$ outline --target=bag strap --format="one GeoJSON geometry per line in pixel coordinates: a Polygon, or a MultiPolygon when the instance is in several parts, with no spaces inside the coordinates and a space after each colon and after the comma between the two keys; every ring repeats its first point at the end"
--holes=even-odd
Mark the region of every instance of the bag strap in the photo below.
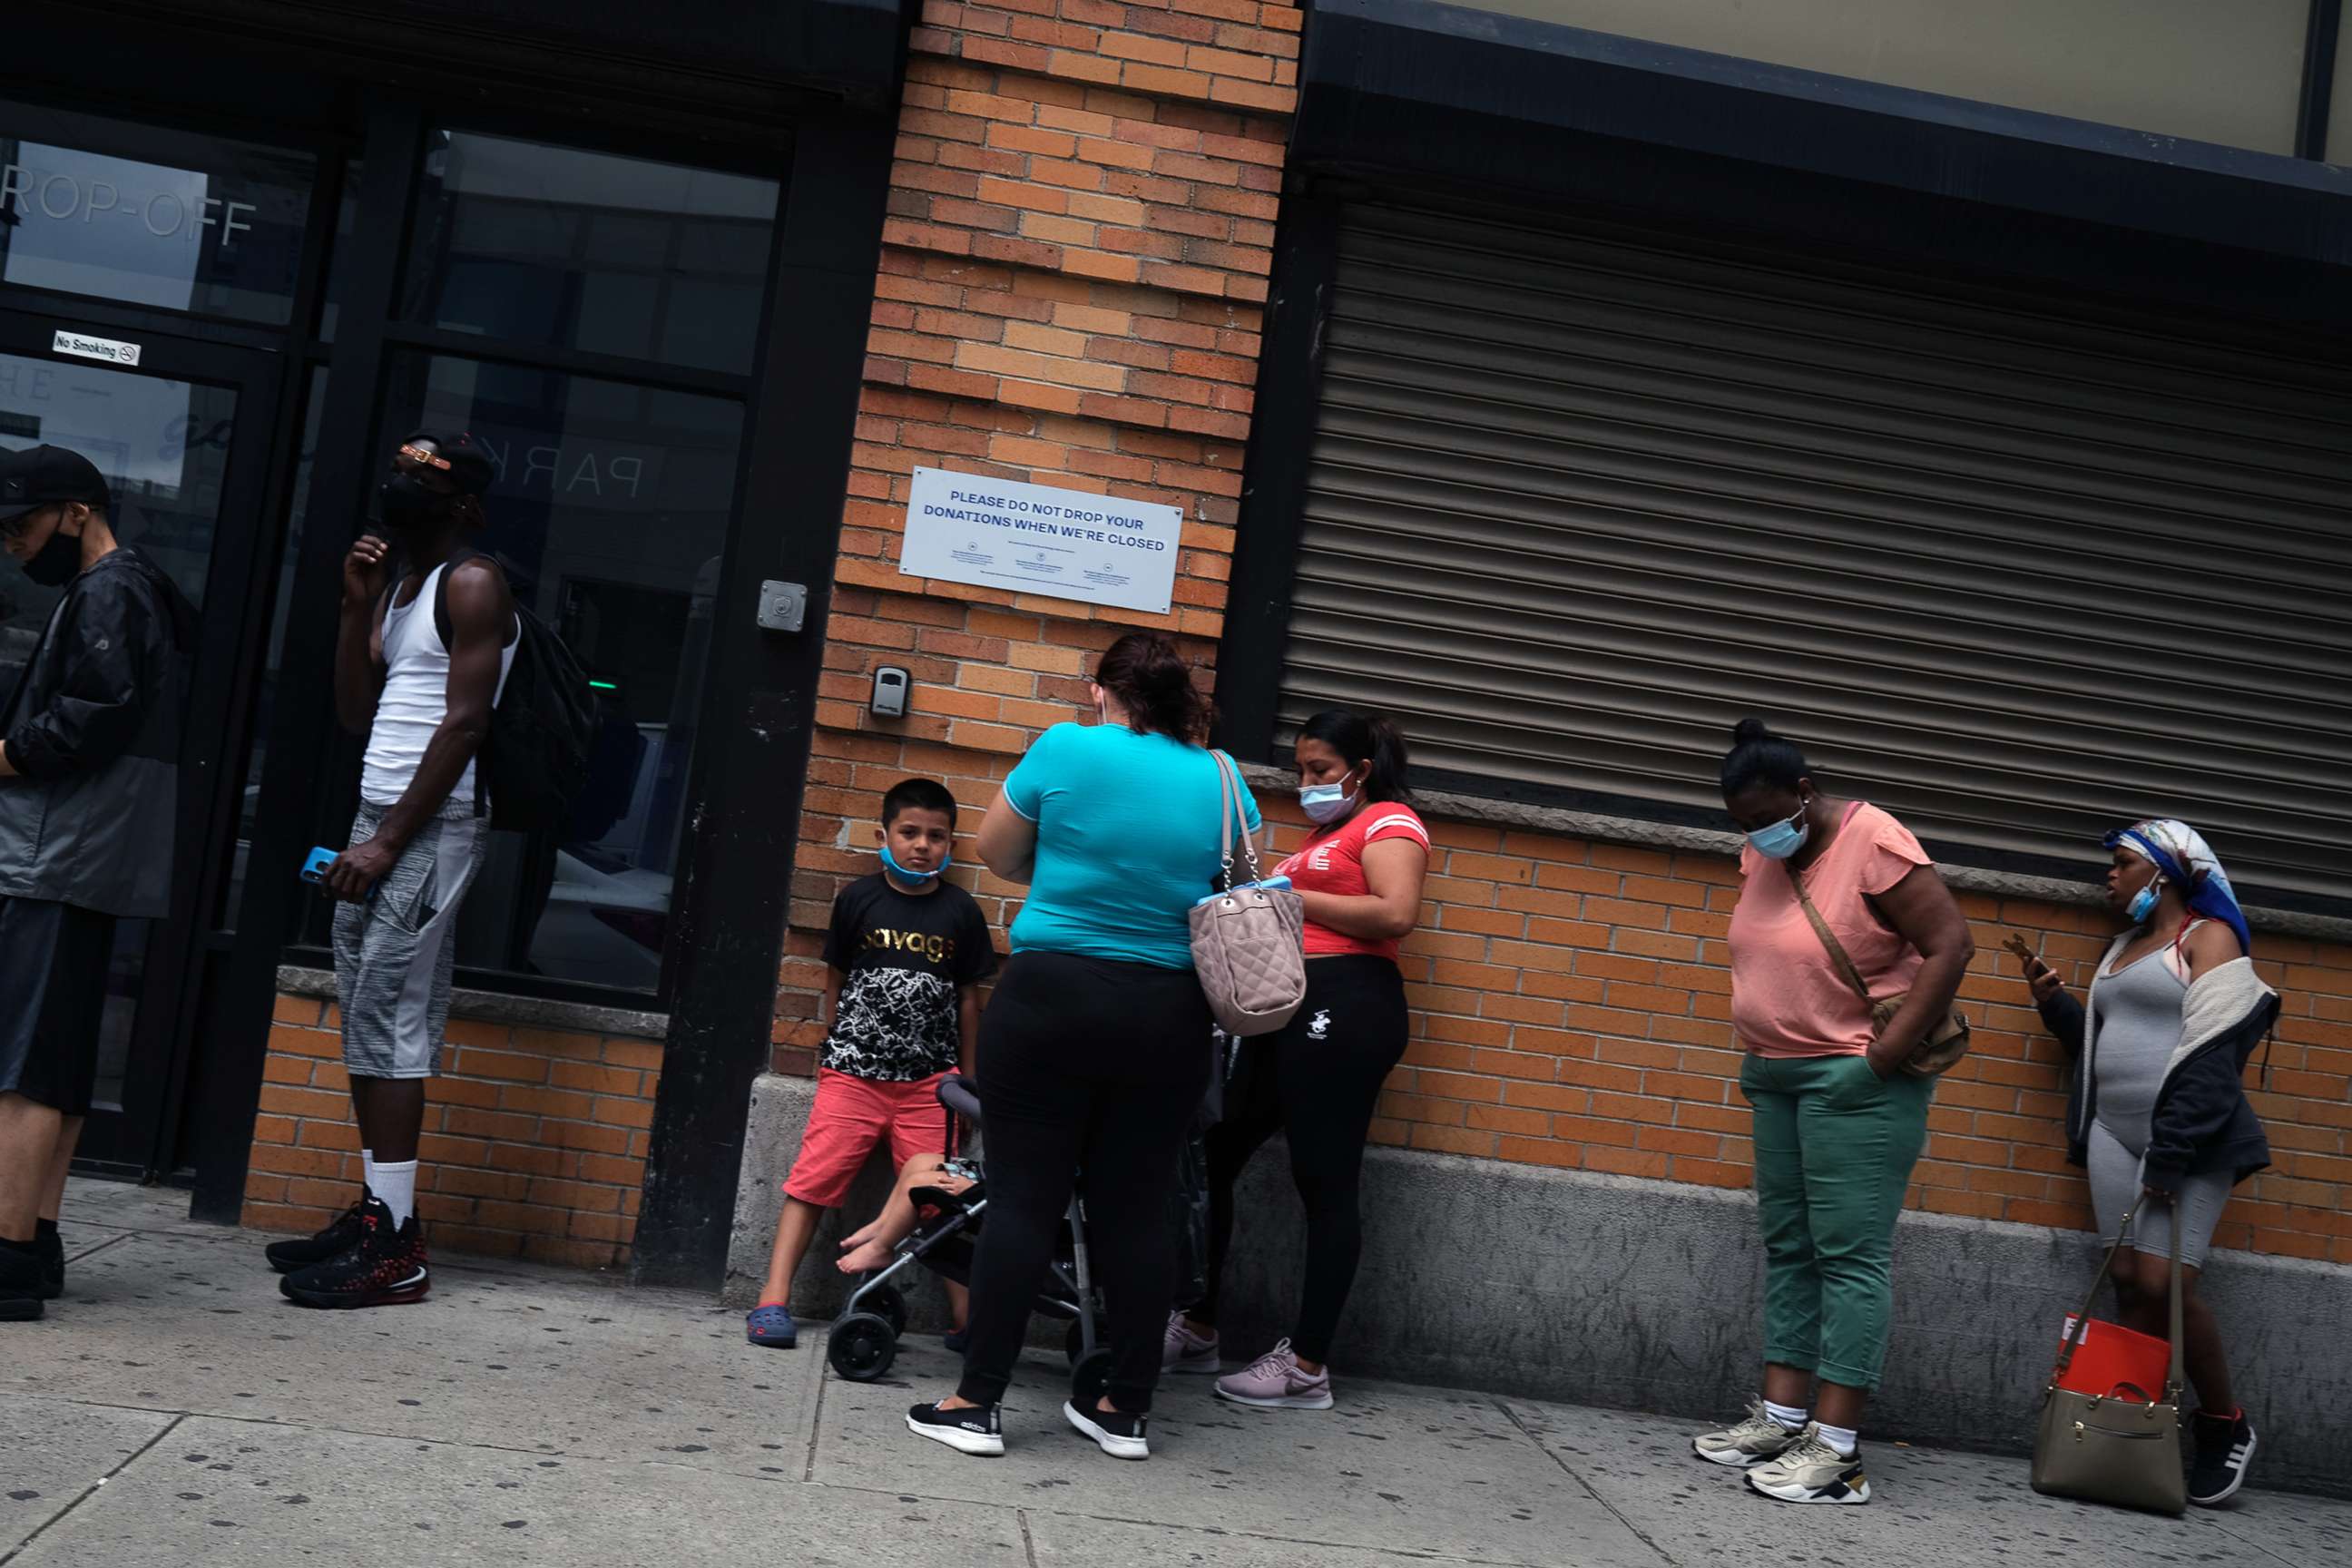
{"type": "MultiPolygon", "coordinates": [[[[2079,1345],[2085,1340],[2099,1290],[2107,1279],[2116,1258],[2128,1238],[2134,1223],[2145,1199],[2144,1191],[2124,1217],[2115,1240],[2106,1250],[2100,1268],[2095,1276],[2080,1310],[2075,1314],[2073,1325],[2062,1341],[2061,1353],[2049,1381],[2053,1389],[2065,1373],[2079,1345]]],[[[2178,1336],[2176,1331],[2174,1354],[2178,1356],[2178,1336]]]]}
{"type": "MultiPolygon", "coordinates": [[[[2130,1236],[2137,1215],[2147,1201],[2145,1190],[2124,1217],[2116,1239],[2108,1248],[2071,1328],[2063,1340],[2060,1356],[2048,1383],[2053,1390],[2068,1370],[2076,1350],[2086,1339],[2098,1292],[2110,1274],[2114,1261],[2130,1236]]],[[[2169,1274],[2169,1361],[2165,1402],[2177,1405],[2186,1386],[2183,1342],[2183,1301],[2181,1270],[2181,1227],[2177,1211],[2174,1217],[2169,1274]]]]}
{"type": "Polygon", "coordinates": [[[1222,890],[1230,890],[1234,883],[1235,823],[1240,822],[1244,858],[1252,882],[1260,879],[1259,861],[1244,807],[1244,791],[1231,761],[1221,752],[1211,747],[1210,752],[1220,772],[1221,865],[1222,890]]]}
{"type": "Polygon", "coordinates": [[[1784,860],[1779,862],[1816,935],[1837,966],[1849,986],[1855,991],[1867,1006],[1876,1005],[1866,982],[1806,892],[1801,878],[1784,860]]]}

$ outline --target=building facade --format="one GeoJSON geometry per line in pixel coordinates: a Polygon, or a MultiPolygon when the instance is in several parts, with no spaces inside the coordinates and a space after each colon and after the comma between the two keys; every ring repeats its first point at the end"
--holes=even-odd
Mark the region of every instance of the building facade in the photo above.
{"type": "MultiPolygon", "coordinates": [[[[2098,835],[2147,814],[2196,821],[2231,863],[2286,1012],[2256,1093],[2276,1154],[2231,1206],[2223,1246],[2352,1268],[2352,816],[2346,482],[2352,479],[2352,112],[2331,0],[2200,5],[1669,4],[1021,0],[716,5],[648,57],[617,9],[509,6],[497,28],[423,0],[369,21],[288,0],[206,8],[108,2],[32,9],[56,58],[134,23],[146,39],[104,95],[9,87],[0,436],[107,449],[141,541],[204,595],[205,635],[183,910],[122,952],[111,1096],[87,1151],[111,1168],[189,1179],[200,1215],[296,1228],[342,1205],[356,1170],[316,910],[290,871],[349,812],[357,757],[327,721],[335,578],[388,439],[419,425],[464,424],[500,456],[488,542],[606,689],[608,719],[578,817],[558,842],[503,841],[461,934],[461,1014],[428,1127],[424,1212],[443,1245],[716,1281],[739,1192],[782,1175],[746,1126],[754,1084],[811,1074],[824,914],[888,783],[930,773],[975,814],[1033,736],[1082,709],[1087,659],[1131,625],[1170,628],[1199,661],[1236,755],[1276,769],[1302,717],[1334,702],[1391,710],[1413,739],[1437,846],[1423,925],[1405,946],[1415,1036],[1375,1130],[1402,1169],[1631,1178],[1659,1197],[1749,1180],[1722,942],[1738,878],[1710,783],[1733,720],[1756,711],[1806,742],[1827,775],[1918,826],[1979,930],[1973,1055],[1939,1089],[1916,1211],[2076,1232],[2091,1222],[2060,1135],[2063,1075],[1996,942],[2016,930],[2078,981],[2102,949],[2098,835]],[[1095,492],[1181,513],[1166,614],[908,574],[901,550],[917,468],[1095,492]],[[805,594],[799,629],[759,625],[767,584],[805,594]],[[868,701],[880,666],[909,675],[905,717],[868,701]]],[[[974,876],[985,909],[1009,917],[1019,890],[974,876]]],[[[37,610],[16,585],[0,655],[37,610]]],[[[1261,772],[1279,843],[1299,828],[1261,772]]]]}

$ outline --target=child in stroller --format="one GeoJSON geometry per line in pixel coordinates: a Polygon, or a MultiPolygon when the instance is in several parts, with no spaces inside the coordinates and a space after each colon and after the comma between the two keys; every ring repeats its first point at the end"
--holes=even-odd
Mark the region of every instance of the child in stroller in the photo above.
{"type": "MultiPolygon", "coordinates": [[[[880,1265],[853,1293],[828,1335],[828,1361],[837,1374],[853,1381],[872,1382],[887,1373],[906,1323],[905,1299],[893,1279],[917,1264],[956,1284],[968,1284],[974,1247],[988,1205],[984,1180],[962,1181],[978,1173],[958,1158],[957,1130],[962,1124],[982,1127],[981,1103],[971,1086],[958,1074],[940,1081],[937,1096],[950,1112],[950,1145],[941,1167],[958,1179],[946,1184],[902,1184],[880,1216],[854,1237],[843,1261],[880,1265]]],[[[1070,1323],[1065,1347],[1073,1370],[1073,1399],[1088,1409],[1108,1384],[1109,1354],[1097,1340],[1100,1306],[1090,1276],[1084,1234],[1083,1200],[1074,1195],[1056,1249],[1037,1293],[1035,1310],[1070,1323]]]]}

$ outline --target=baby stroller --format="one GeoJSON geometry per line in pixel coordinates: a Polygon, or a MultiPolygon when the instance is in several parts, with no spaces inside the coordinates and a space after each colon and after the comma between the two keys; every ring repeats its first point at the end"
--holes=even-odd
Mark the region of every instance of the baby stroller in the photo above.
{"type": "MultiPolygon", "coordinates": [[[[984,1183],[978,1183],[953,1195],[935,1187],[917,1187],[911,1194],[919,1211],[934,1211],[896,1247],[894,1261],[865,1279],[854,1291],[828,1334],[827,1358],[835,1373],[850,1381],[869,1382],[884,1377],[892,1364],[907,1320],[905,1299],[893,1279],[913,1264],[968,1287],[976,1240],[988,1205],[984,1183]]],[[[1081,1196],[1074,1194],[1053,1257],[1032,1309],[1069,1323],[1065,1348],[1073,1371],[1073,1403],[1090,1409],[1108,1386],[1110,1354],[1097,1338],[1101,1305],[1090,1277],[1081,1196]]],[[[938,1098],[950,1113],[947,1156],[956,1155],[957,1117],[982,1125],[981,1102],[961,1077],[950,1074],[939,1086],[938,1098]]]]}

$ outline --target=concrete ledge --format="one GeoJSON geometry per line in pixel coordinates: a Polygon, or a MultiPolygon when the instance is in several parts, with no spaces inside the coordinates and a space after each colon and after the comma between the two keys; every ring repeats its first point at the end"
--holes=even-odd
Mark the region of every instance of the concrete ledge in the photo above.
{"type": "MultiPolygon", "coordinates": [[[[1755,1391],[1761,1352],[1761,1251],[1751,1195],[1742,1192],[1376,1148],[1364,1171],[1365,1252],[1334,1360],[1347,1373],[1711,1418],[1733,1415],[1755,1391]]],[[[2001,1452],[2025,1452],[2063,1315],[2077,1305],[2099,1258],[2093,1237],[2011,1224],[1906,1213],[1896,1238],[1895,1320],[1885,1383],[1873,1408],[1874,1436],[2001,1452]]],[[[2352,1496],[2352,1268],[2225,1251],[2214,1255],[2203,1288],[2227,1334],[2241,1395],[2263,1432],[2263,1483],[2352,1496]]],[[[1245,1173],[1224,1317],[1229,1358],[1253,1353],[1288,1331],[1303,1247],[1303,1223],[1278,1140],[1245,1173]]],[[[756,1084],[724,1300],[747,1302],[764,1273],[780,1194],[814,1089],[808,1080],[763,1076],[756,1084]]],[[[845,1294],[814,1255],[831,1248],[823,1238],[796,1286],[795,1304],[822,1316],[845,1294]]],[[[863,1220],[887,1194],[887,1172],[867,1170],[848,1211],[863,1220]]],[[[945,1321],[929,1285],[911,1295],[919,1327],[945,1321]]]]}
{"type": "MultiPolygon", "coordinates": [[[[1738,855],[1741,836],[1729,831],[1633,818],[1446,792],[1415,791],[1417,806],[1424,816],[1484,824],[1669,852],[1682,851],[1717,854],[1727,859],[1738,855]]],[[[1948,884],[1956,889],[2002,898],[2036,900],[2065,906],[2095,907],[2105,904],[2104,889],[2096,883],[1944,863],[1939,867],[1948,884]]],[[[2252,930],[2335,942],[2352,942],[2352,918],[2282,909],[2250,907],[2243,910],[2252,930]]],[[[1242,772],[1254,791],[1279,795],[1297,787],[1295,772],[1262,763],[1244,763],[1242,772]]]]}
{"type": "MultiPolygon", "coordinates": [[[[671,1018],[667,1014],[460,988],[453,992],[451,1017],[506,1026],[659,1040],[667,1040],[671,1018]]],[[[276,978],[280,994],[333,1001],[337,994],[332,972],[295,965],[280,965],[276,978]]]]}

